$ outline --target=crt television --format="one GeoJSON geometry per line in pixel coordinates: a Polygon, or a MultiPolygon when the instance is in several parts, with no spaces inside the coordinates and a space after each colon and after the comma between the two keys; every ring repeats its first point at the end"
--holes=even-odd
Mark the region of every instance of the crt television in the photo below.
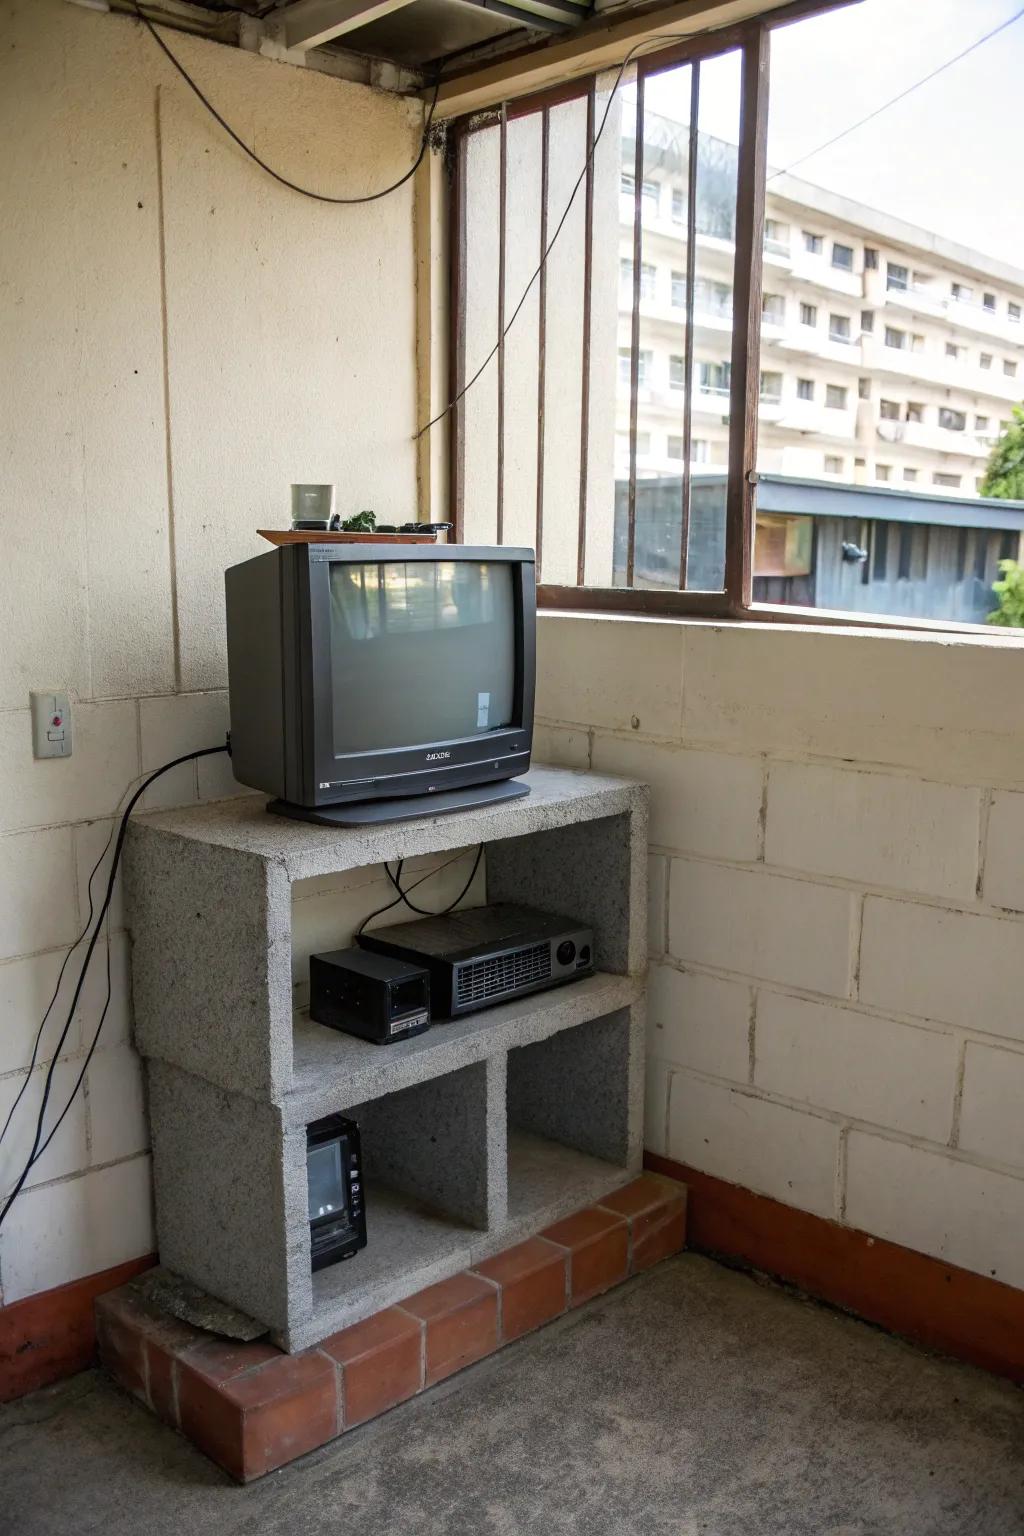
{"type": "Polygon", "coordinates": [[[298,543],[283,546],[227,569],[226,592],[232,763],[238,781],[276,796],[269,809],[304,819],[346,825],[403,819],[525,795],[528,787],[512,781],[529,767],[533,724],[536,627],[534,553],[527,549],[422,544],[298,543]]]}

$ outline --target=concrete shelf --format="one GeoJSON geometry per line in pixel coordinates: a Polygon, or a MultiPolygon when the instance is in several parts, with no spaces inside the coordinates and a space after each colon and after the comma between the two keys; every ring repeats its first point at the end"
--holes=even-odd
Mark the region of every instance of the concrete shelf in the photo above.
{"type": "Polygon", "coordinates": [[[148,816],[131,825],[127,858],[137,1039],[147,1064],[153,1139],[158,1239],[162,1263],[263,1322],[285,1349],[296,1351],[526,1237],[634,1176],[642,1159],[643,1012],[646,927],[646,790],[629,781],[555,769],[532,771],[530,797],[511,804],[380,828],[331,829],[268,816],[261,796],[148,816]],[[600,973],[434,1028],[421,1037],[381,1048],[316,1024],[292,1007],[292,883],[342,873],[382,861],[463,847],[485,841],[487,900],[521,902],[572,915],[593,928],[600,973]],[[306,1179],[306,1126],[341,1110],[361,1126],[369,1245],[348,1261],[311,1274],[306,1179]]]}

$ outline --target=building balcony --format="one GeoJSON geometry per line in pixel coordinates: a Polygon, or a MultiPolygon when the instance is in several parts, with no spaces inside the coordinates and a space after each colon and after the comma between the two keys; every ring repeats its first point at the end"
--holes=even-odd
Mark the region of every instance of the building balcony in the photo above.
{"type": "Polygon", "coordinates": [[[982,436],[966,431],[955,431],[931,423],[881,419],[876,424],[875,435],[879,442],[904,445],[909,448],[921,449],[931,454],[938,453],[967,458],[985,460],[988,456],[993,434],[982,436]]]}
{"type": "Polygon", "coordinates": [[[918,285],[911,285],[906,289],[887,288],[884,293],[884,303],[886,307],[923,318],[941,320],[960,330],[968,330],[1003,347],[1021,347],[1024,343],[1024,323],[1011,321],[1008,317],[1004,305],[991,311],[978,301],[961,299],[918,285]]]}

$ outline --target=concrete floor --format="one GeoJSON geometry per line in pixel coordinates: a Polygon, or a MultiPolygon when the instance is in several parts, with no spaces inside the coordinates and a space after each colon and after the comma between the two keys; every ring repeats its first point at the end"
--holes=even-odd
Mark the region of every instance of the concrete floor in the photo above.
{"type": "Polygon", "coordinates": [[[1016,1536],[1024,1531],[1024,1394],[998,1379],[924,1354],[863,1325],[688,1254],[671,1261],[437,1389],[258,1484],[238,1489],[186,1443],[93,1371],[0,1411],[0,1531],[5,1536],[184,1536],[410,1536],[414,1533],[565,1536],[947,1536],[1016,1536]]]}

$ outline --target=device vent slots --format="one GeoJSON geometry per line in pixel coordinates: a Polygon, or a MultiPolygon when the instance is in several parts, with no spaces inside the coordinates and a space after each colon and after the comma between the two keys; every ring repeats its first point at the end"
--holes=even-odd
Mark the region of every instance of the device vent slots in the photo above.
{"type": "Polygon", "coordinates": [[[550,943],[540,943],[512,954],[469,962],[459,966],[456,984],[456,1001],[459,1006],[472,1002],[476,1002],[534,984],[551,976],[550,943]]]}

